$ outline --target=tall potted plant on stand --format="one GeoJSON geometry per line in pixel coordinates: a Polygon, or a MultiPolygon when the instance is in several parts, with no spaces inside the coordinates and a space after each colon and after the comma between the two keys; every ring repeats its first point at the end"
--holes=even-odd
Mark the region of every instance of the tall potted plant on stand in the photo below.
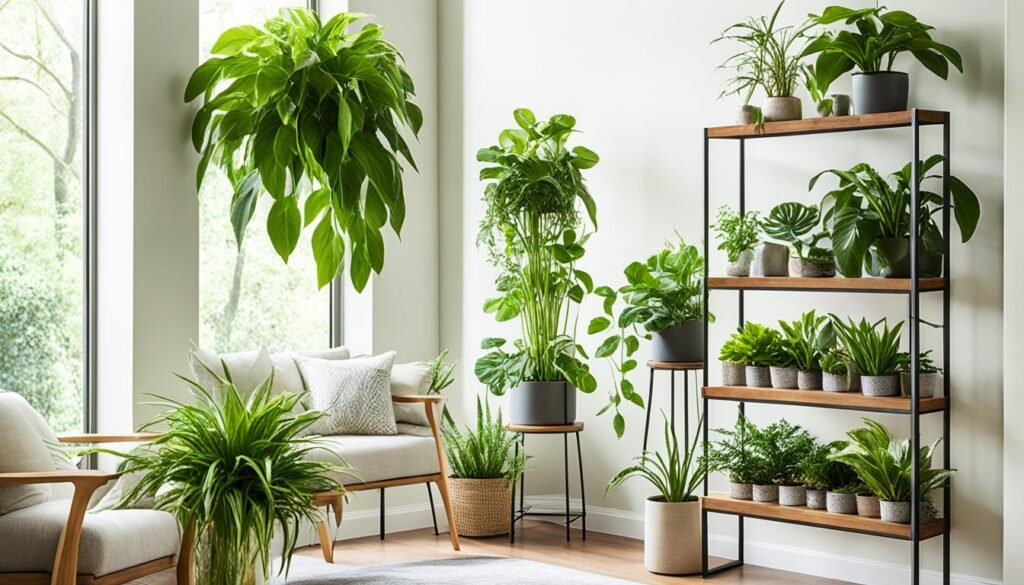
{"type": "Polygon", "coordinates": [[[500,132],[499,144],[478,151],[477,160],[491,165],[481,170],[481,179],[489,182],[484,193],[485,214],[478,236],[478,246],[484,250],[490,263],[500,270],[496,282],[499,296],[486,301],[483,309],[501,322],[520,320],[522,337],[509,344],[502,338],[485,338],[481,347],[488,352],[476,362],[475,373],[493,394],[501,396],[510,390],[510,423],[528,425],[553,425],[574,423],[576,414],[576,391],[593,392],[597,385],[588,365],[579,358],[586,355],[576,341],[576,311],[584,296],[593,292],[592,277],[577,267],[593,229],[597,230],[596,205],[586,186],[581,172],[596,165],[599,157],[584,146],[567,147],[577,121],[564,113],[539,122],[531,111],[520,108],[513,113],[518,127],[500,132]]]}

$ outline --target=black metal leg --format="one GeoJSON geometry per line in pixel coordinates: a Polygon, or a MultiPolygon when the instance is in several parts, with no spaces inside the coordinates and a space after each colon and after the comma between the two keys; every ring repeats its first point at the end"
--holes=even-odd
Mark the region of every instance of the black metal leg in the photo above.
{"type": "MultiPolygon", "coordinates": [[[[525,509],[524,503],[525,489],[525,470],[520,479],[520,491],[519,506],[521,512],[525,509]]],[[[525,447],[525,433],[520,433],[520,441],[523,454],[525,455],[526,452],[525,447]]]]}
{"type": "Polygon", "coordinates": [[[676,371],[671,369],[671,377],[670,392],[671,396],[670,401],[670,421],[671,427],[674,431],[676,427],[675,414],[675,387],[676,371]]]}
{"type": "Polygon", "coordinates": [[[650,368],[649,385],[649,392],[647,404],[645,426],[643,444],[643,451],[647,450],[649,431],[651,414],[653,406],[654,376],[655,368],[650,368]]]}
{"type": "MultiPolygon", "coordinates": [[[[512,491],[510,501],[510,543],[515,544],[515,535],[516,513],[515,505],[516,497],[516,488],[519,481],[514,479],[511,485],[512,491]]],[[[514,441],[515,445],[514,450],[516,460],[519,455],[519,441],[514,441]]]]}
{"type": "Polygon", "coordinates": [[[379,491],[380,496],[379,517],[379,521],[380,525],[379,530],[379,536],[381,541],[385,540],[385,489],[381,488],[379,491]]]}
{"type": "Polygon", "coordinates": [[[439,535],[439,532],[437,523],[436,512],[432,495],[432,490],[430,481],[426,485],[428,493],[429,504],[435,536],[439,535]]]}
{"type": "Polygon", "coordinates": [[[566,538],[567,542],[571,541],[570,527],[571,526],[570,513],[569,473],[568,448],[568,434],[563,432],[564,462],[565,496],[566,538]]]}
{"type": "Polygon", "coordinates": [[[580,436],[579,432],[576,432],[577,457],[579,469],[579,476],[581,500],[582,528],[582,535],[583,541],[586,541],[586,514],[587,516],[586,507],[585,487],[580,436]]]}
{"type": "Polygon", "coordinates": [[[684,371],[684,394],[683,398],[684,408],[684,439],[687,443],[689,440],[689,392],[688,387],[689,371],[684,371]]]}

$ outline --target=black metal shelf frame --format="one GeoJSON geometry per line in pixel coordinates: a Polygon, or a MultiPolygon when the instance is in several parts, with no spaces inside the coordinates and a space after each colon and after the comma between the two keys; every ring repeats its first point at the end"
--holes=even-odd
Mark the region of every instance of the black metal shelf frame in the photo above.
{"type": "MultiPolygon", "coordinates": [[[[920,486],[920,398],[919,394],[920,312],[920,280],[917,236],[910,239],[911,285],[908,297],[908,316],[910,336],[911,372],[910,381],[911,409],[910,416],[911,446],[915,455],[912,468],[913,484],[911,499],[911,584],[917,585],[921,583],[920,486]]],[[[950,187],[951,165],[949,112],[941,112],[943,118],[941,123],[943,148],[942,181],[943,204],[942,215],[942,231],[944,242],[943,271],[944,280],[942,314],[942,343],[944,375],[943,390],[947,403],[943,412],[943,463],[948,469],[951,459],[950,423],[952,407],[949,376],[951,287],[950,256],[950,219],[951,202],[950,187]]],[[[708,353],[709,250],[710,234],[710,143],[709,130],[704,129],[704,251],[705,264],[703,292],[705,357],[708,353]]],[[[709,566],[708,510],[702,510],[702,574],[705,578],[744,564],[744,515],[737,515],[737,559],[716,567],[709,566]]],[[[944,585],[950,584],[951,487],[948,482],[943,491],[943,510],[945,526],[942,536],[942,576],[944,585]]],[[[919,180],[920,169],[918,164],[912,164],[910,234],[918,234],[921,198],[919,180]]],[[[739,142],[739,213],[746,213],[746,142],[749,137],[717,138],[739,142]]],[[[921,126],[932,125],[921,120],[918,109],[912,109],[910,123],[912,161],[921,161],[921,126]]],[[[704,396],[703,445],[706,452],[709,443],[710,413],[708,409],[709,399],[704,396]]],[[[738,290],[738,320],[741,327],[745,323],[744,290],[738,290]]],[[[811,131],[760,136],[761,139],[822,133],[811,131]]],[[[704,360],[704,381],[708,380],[708,359],[704,360]]],[[[740,401],[739,412],[745,414],[745,402],[740,401]]],[[[879,126],[860,130],[878,130],[879,126]]],[[[709,490],[705,480],[704,495],[709,490]]]]}

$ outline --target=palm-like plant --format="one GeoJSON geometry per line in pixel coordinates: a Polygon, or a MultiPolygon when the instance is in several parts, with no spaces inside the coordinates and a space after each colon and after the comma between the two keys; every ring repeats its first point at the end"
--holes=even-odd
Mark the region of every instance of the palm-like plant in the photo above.
{"type": "MultiPolygon", "coordinates": [[[[629,478],[638,477],[645,479],[657,489],[666,502],[673,503],[696,501],[696,490],[705,481],[708,471],[706,462],[697,452],[697,445],[700,438],[700,432],[696,430],[692,439],[687,437],[688,444],[680,448],[676,433],[666,417],[664,424],[666,453],[646,451],[634,459],[635,463],[619,472],[608,484],[605,491],[606,496],[629,478]]],[[[703,420],[702,414],[697,425],[698,430],[703,420]]]]}
{"type": "Polygon", "coordinates": [[[890,328],[885,318],[873,324],[862,318],[859,323],[849,319],[845,322],[835,315],[831,315],[833,325],[836,334],[842,343],[860,374],[871,376],[879,376],[895,374],[900,371],[900,336],[904,322],[897,323],[895,327],[890,328]]]}
{"type": "Polygon", "coordinates": [[[782,346],[791,357],[797,368],[804,371],[815,371],[820,369],[820,361],[825,352],[835,346],[835,332],[829,317],[825,315],[818,315],[814,309],[802,315],[800,320],[791,322],[778,321],[783,333],[782,346]]]}
{"type": "Polygon", "coordinates": [[[467,429],[465,435],[453,425],[446,426],[442,429],[446,454],[451,470],[452,477],[464,479],[495,479],[504,478],[511,482],[515,482],[525,469],[526,457],[524,453],[514,454],[517,436],[507,432],[504,425],[500,408],[496,418],[492,416],[489,403],[484,406],[479,395],[477,401],[476,429],[467,429]]]}

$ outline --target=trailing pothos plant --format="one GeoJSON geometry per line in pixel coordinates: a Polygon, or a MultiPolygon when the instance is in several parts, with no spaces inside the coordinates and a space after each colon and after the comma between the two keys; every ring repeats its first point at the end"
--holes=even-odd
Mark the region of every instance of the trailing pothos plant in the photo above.
{"type": "Polygon", "coordinates": [[[591,276],[577,267],[591,233],[597,229],[596,206],[580,172],[598,164],[598,155],[583,146],[568,147],[577,120],[562,113],[540,122],[529,109],[517,109],[513,114],[518,127],[500,132],[499,144],[479,150],[477,159],[489,165],[480,172],[481,180],[488,181],[484,196],[485,213],[476,242],[499,272],[496,282],[499,296],[486,301],[483,309],[501,323],[519,318],[523,337],[510,343],[500,338],[486,338],[481,346],[487,353],[476,362],[475,372],[479,380],[495,395],[501,395],[523,381],[567,381],[583,392],[593,392],[598,384],[584,360],[588,356],[576,339],[578,306],[594,289],[591,276]]]}
{"type": "Polygon", "coordinates": [[[638,350],[640,337],[649,339],[650,335],[639,331],[636,323],[627,322],[623,317],[627,314],[623,310],[616,318],[615,307],[620,292],[607,286],[598,286],[594,292],[603,299],[603,314],[592,319],[588,326],[588,334],[595,335],[611,329],[612,333],[604,339],[595,352],[595,358],[606,358],[612,373],[613,386],[609,391],[609,402],[598,412],[598,416],[614,410],[613,427],[619,439],[623,436],[625,429],[625,419],[619,408],[624,400],[642,408],[646,407],[644,401],[628,378],[628,374],[637,368],[638,363],[634,356],[638,350]]]}
{"type": "Polygon", "coordinates": [[[268,194],[273,200],[267,219],[267,233],[276,251],[286,262],[295,250],[301,231],[315,224],[311,240],[319,287],[326,285],[343,269],[347,247],[352,284],[360,291],[366,286],[371,270],[380,274],[385,261],[383,229],[388,225],[399,236],[406,216],[400,155],[412,168],[416,167],[403,130],[418,134],[423,122],[422,110],[413,102],[414,84],[396,47],[383,38],[383,29],[372,22],[349,34],[346,28],[366,15],[342,12],[324,23],[313,10],[285,8],[261,28],[244,25],[226,30],[212,47],[214,56],[199,66],[188,81],[184,101],[204,100],[192,123],[192,144],[201,155],[197,171],[197,187],[202,184],[211,163],[223,169],[233,188],[230,218],[239,247],[260,198],[268,194]]]}

